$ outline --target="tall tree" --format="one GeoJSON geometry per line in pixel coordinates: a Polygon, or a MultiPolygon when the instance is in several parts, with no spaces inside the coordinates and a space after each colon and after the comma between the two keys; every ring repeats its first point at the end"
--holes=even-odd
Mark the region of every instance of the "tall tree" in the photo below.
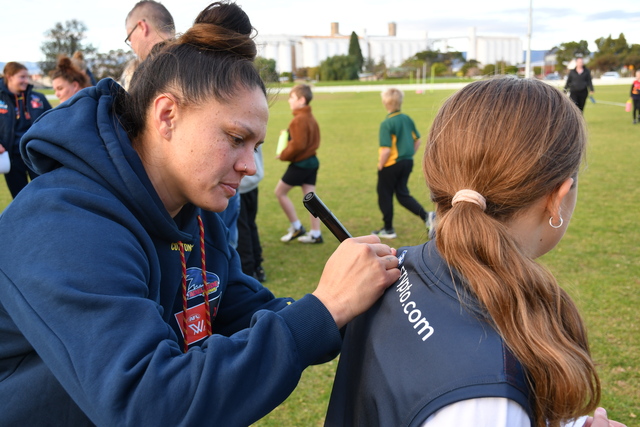
{"type": "Polygon", "coordinates": [[[75,51],[82,51],[86,59],[97,50],[90,44],[85,46],[82,41],[85,37],[85,33],[88,29],[83,22],[74,19],[63,23],[59,22],[52,28],[43,33],[47,39],[41,46],[41,50],[45,56],[45,60],[38,64],[45,75],[55,68],[58,56],[64,54],[71,57],[75,51]]]}
{"type": "Polygon", "coordinates": [[[621,68],[630,52],[630,48],[623,33],[621,33],[617,39],[612,38],[611,36],[598,38],[595,43],[599,50],[594,55],[594,67],[604,72],[615,70],[621,68]]]}
{"type": "Polygon", "coordinates": [[[357,34],[354,32],[351,33],[348,55],[355,57],[359,72],[363,69],[364,61],[357,34]]]}
{"type": "Polygon", "coordinates": [[[595,43],[598,48],[598,52],[594,56],[609,54],[620,55],[622,56],[627,54],[629,50],[629,46],[623,33],[621,33],[617,39],[613,39],[610,35],[606,38],[602,37],[595,40],[595,43]]]}
{"type": "Polygon", "coordinates": [[[354,80],[358,79],[358,65],[354,56],[348,55],[336,55],[328,58],[321,62],[320,67],[320,76],[322,81],[350,80],[354,80]]]}

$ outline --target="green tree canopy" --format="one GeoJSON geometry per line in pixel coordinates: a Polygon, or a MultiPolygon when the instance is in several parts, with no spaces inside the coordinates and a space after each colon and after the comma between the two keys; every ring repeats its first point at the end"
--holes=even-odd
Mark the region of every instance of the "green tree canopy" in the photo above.
{"type": "Polygon", "coordinates": [[[604,53],[594,57],[589,63],[589,67],[593,70],[597,70],[601,72],[613,71],[620,68],[621,59],[614,54],[610,53],[604,53]]]}
{"type": "Polygon", "coordinates": [[[52,28],[43,33],[47,39],[41,46],[41,50],[45,56],[45,60],[38,64],[45,75],[55,68],[58,56],[64,54],[70,57],[77,51],[82,51],[86,59],[95,53],[96,49],[90,44],[85,46],[82,41],[85,37],[85,33],[88,29],[83,22],[74,19],[63,23],[59,22],[52,28]]]}
{"type": "Polygon", "coordinates": [[[606,38],[602,37],[595,40],[595,43],[598,48],[598,50],[594,55],[595,58],[599,55],[611,54],[623,56],[629,52],[629,46],[623,33],[621,33],[617,39],[613,39],[610,35],[606,38]]]}
{"type": "Polygon", "coordinates": [[[628,65],[626,63],[629,56],[634,54],[623,33],[621,33],[618,38],[612,38],[610,34],[608,37],[602,37],[595,40],[595,43],[599,50],[594,55],[591,67],[603,72],[621,69],[620,68],[624,65],[628,65]]]}
{"type": "Polygon", "coordinates": [[[362,70],[364,64],[364,60],[360,46],[357,34],[353,31],[350,38],[349,50],[348,48],[348,54],[356,59],[356,63],[358,66],[358,71],[362,70]]]}
{"type": "Polygon", "coordinates": [[[273,59],[269,59],[259,56],[255,58],[254,64],[264,82],[274,82],[278,81],[278,75],[276,69],[276,61],[273,59]]]}
{"type": "Polygon", "coordinates": [[[350,80],[354,80],[358,79],[358,74],[359,70],[356,58],[350,55],[339,55],[330,57],[320,63],[320,76],[322,81],[350,80]]]}

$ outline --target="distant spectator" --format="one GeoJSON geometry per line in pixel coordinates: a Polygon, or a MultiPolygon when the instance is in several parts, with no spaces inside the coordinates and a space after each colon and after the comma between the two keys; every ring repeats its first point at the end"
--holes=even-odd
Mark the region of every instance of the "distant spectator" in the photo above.
{"type": "Polygon", "coordinates": [[[565,86],[565,91],[570,91],[570,97],[582,112],[583,111],[589,92],[593,95],[594,91],[590,70],[583,65],[583,58],[579,57],[575,60],[576,65],[574,69],[570,70],[565,86]]]}
{"type": "Polygon", "coordinates": [[[633,116],[633,124],[640,123],[640,70],[636,70],[636,78],[632,84],[631,89],[631,93],[630,93],[633,103],[633,108],[632,112],[633,116]]]}
{"type": "Polygon", "coordinates": [[[0,82],[0,153],[9,152],[11,163],[11,171],[4,176],[13,198],[32,180],[38,176],[33,170],[27,167],[21,157],[19,145],[20,139],[40,115],[52,107],[43,94],[32,91],[33,87],[29,82],[29,75],[27,69],[23,64],[16,62],[8,62],[4,68],[3,74],[4,78],[0,82]]]}
{"type": "Polygon", "coordinates": [[[51,71],[50,75],[52,79],[52,83],[55,94],[61,103],[66,101],[83,88],[90,86],[90,79],[82,69],[77,67],[69,57],[63,55],[58,58],[58,61],[55,69],[51,71]]]}

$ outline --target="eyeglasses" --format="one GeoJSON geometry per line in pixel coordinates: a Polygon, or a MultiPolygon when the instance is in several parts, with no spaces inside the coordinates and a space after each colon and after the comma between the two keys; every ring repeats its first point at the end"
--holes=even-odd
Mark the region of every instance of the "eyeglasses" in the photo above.
{"type": "Polygon", "coordinates": [[[138,21],[131,31],[128,34],[125,40],[123,41],[130,47],[131,47],[130,40],[130,38],[133,33],[142,21],[146,21],[143,19],[140,21],[138,21]]]}

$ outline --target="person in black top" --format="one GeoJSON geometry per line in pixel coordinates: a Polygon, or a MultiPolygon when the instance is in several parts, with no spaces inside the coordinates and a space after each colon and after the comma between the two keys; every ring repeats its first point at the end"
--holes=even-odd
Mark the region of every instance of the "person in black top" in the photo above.
{"type": "Polygon", "coordinates": [[[570,97],[582,112],[589,92],[593,94],[594,90],[590,71],[583,63],[583,58],[579,57],[576,60],[576,67],[572,70],[570,70],[564,89],[570,91],[570,97]]]}

